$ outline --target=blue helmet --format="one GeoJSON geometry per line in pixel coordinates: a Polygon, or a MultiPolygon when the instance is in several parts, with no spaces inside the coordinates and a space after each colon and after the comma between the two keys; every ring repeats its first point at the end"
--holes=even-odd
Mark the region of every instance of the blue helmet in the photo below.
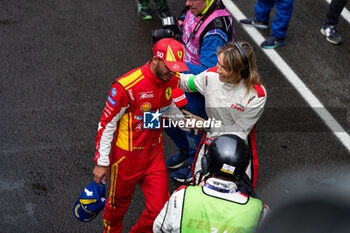
{"type": "Polygon", "coordinates": [[[76,218],[83,222],[89,222],[94,219],[103,208],[104,208],[106,200],[105,197],[105,185],[101,182],[102,185],[97,184],[95,181],[91,181],[93,182],[86,187],[85,187],[77,201],[76,201],[73,209],[73,213],[76,218]]]}

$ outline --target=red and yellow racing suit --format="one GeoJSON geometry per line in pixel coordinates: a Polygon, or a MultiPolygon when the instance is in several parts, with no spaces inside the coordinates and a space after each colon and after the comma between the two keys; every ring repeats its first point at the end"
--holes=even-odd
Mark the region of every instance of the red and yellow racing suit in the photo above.
{"type": "Polygon", "coordinates": [[[128,207],[131,202],[135,187],[139,183],[144,194],[146,203],[146,208],[136,224],[131,230],[131,232],[152,232],[152,226],[154,220],[169,198],[167,173],[163,155],[163,146],[161,129],[143,129],[143,116],[144,112],[164,112],[176,106],[172,103],[171,93],[172,89],[179,87],[179,76],[173,78],[168,82],[163,82],[150,71],[149,62],[145,65],[129,72],[115,81],[109,93],[98,128],[98,133],[96,138],[95,163],[101,166],[109,166],[110,184],[110,191],[103,217],[105,232],[121,232],[123,227],[123,219],[128,207]]]}

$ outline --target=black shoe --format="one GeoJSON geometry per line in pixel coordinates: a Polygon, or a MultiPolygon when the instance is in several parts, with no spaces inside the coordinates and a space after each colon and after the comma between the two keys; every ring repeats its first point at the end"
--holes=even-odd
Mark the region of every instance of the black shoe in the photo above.
{"type": "Polygon", "coordinates": [[[332,25],[328,25],[324,24],[320,30],[320,31],[325,37],[326,35],[326,40],[331,43],[334,44],[340,44],[342,42],[342,38],[338,33],[336,30],[336,26],[332,25]]]}
{"type": "Polygon", "coordinates": [[[185,183],[190,182],[193,180],[191,169],[191,165],[187,166],[182,167],[176,171],[171,174],[171,178],[175,179],[176,181],[185,183]]]}
{"type": "Polygon", "coordinates": [[[170,12],[168,5],[166,1],[167,0],[156,0],[156,4],[158,9],[159,17],[161,18],[165,18],[171,15],[170,12]]]}
{"type": "Polygon", "coordinates": [[[137,0],[138,13],[137,14],[144,20],[148,20],[152,19],[152,13],[149,0],[137,0]]]}
{"type": "Polygon", "coordinates": [[[268,21],[262,22],[257,20],[256,17],[251,17],[253,18],[249,18],[240,20],[240,24],[241,23],[247,26],[253,26],[260,29],[267,29],[268,27],[268,21]]]}
{"type": "Polygon", "coordinates": [[[281,46],[285,44],[284,38],[279,38],[273,35],[272,35],[266,39],[261,45],[262,48],[271,49],[273,49],[279,46],[281,46]]]}

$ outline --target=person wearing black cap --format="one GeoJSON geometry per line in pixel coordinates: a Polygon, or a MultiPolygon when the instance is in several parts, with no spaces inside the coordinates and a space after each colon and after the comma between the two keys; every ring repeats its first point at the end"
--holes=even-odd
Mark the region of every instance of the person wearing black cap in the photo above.
{"type": "Polygon", "coordinates": [[[242,232],[248,233],[253,232],[259,224],[269,212],[268,206],[258,199],[246,195],[239,192],[236,184],[244,173],[249,163],[250,157],[250,150],[248,144],[236,135],[221,135],[214,140],[209,146],[203,159],[202,166],[202,174],[206,176],[204,186],[183,186],[174,192],[154,222],[153,229],[153,233],[168,232],[176,233],[179,232],[185,233],[190,232],[242,232]]]}
{"type": "Polygon", "coordinates": [[[95,183],[100,183],[101,178],[105,184],[108,168],[110,175],[110,181],[109,194],[104,213],[103,221],[106,232],[122,232],[124,216],[131,202],[135,187],[139,183],[144,193],[146,208],[135,226],[133,226],[130,232],[151,232],[153,221],[169,197],[167,172],[164,160],[163,151],[162,129],[160,119],[161,112],[169,111],[180,112],[172,102],[171,91],[179,85],[178,72],[188,70],[184,60],[184,46],[174,39],[168,39],[159,40],[153,47],[153,56],[148,63],[127,73],[121,77],[116,79],[109,92],[98,128],[96,140],[94,161],[96,165],[93,171],[95,183]]]}

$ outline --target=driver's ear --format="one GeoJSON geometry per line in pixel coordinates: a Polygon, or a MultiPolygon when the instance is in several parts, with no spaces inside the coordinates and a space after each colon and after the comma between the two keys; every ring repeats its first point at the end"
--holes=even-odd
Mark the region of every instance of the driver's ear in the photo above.
{"type": "Polygon", "coordinates": [[[158,64],[159,60],[160,59],[155,56],[153,56],[151,60],[151,62],[152,66],[156,66],[158,64]]]}

